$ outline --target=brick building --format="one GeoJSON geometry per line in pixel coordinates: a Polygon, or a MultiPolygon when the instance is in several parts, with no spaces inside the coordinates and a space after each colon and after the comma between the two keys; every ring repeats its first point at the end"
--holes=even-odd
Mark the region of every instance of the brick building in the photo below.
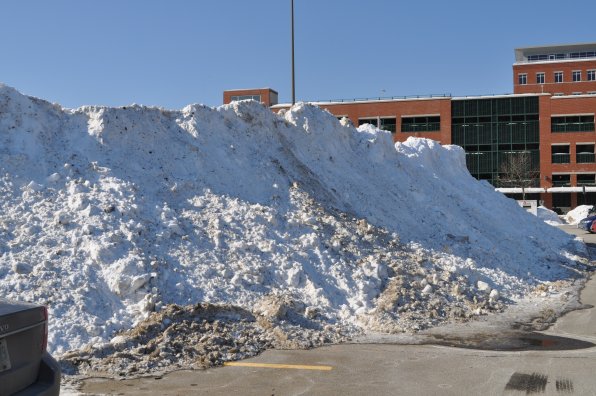
{"type": "MultiPolygon", "coordinates": [[[[394,141],[404,141],[410,136],[426,137],[447,144],[456,144],[464,147],[468,169],[474,177],[491,182],[496,188],[509,196],[520,198],[523,190],[527,199],[538,199],[544,201],[545,206],[566,211],[582,203],[596,204],[596,163],[595,156],[596,134],[594,120],[596,109],[596,43],[520,48],[515,50],[515,62],[513,66],[514,93],[510,95],[463,97],[452,97],[448,95],[424,97],[400,97],[320,102],[313,103],[339,117],[347,117],[356,125],[370,123],[393,133],[394,141]],[[512,169],[522,163],[524,167],[523,177],[514,177],[512,169]]],[[[254,90],[232,90],[224,92],[224,103],[252,97],[277,111],[290,105],[277,103],[277,92],[267,88],[254,90]]]]}

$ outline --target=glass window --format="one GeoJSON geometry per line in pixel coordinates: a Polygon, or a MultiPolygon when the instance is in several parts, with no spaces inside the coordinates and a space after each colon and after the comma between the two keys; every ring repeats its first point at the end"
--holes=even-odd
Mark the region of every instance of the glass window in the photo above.
{"type": "Polygon", "coordinates": [[[545,82],[545,74],[542,72],[538,73],[536,73],[536,83],[539,84],[544,84],[545,82]]]}
{"type": "Polygon", "coordinates": [[[563,72],[555,72],[554,75],[555,79],[555,83],[562,83],[563,81],[563,72]]]}
{"type": "Polygon", "coordinates": [[[573,82],[577,82],[581,81],[581,71],[573,71],[572,74],[572,78],[573,82]]]}
{"type": "Polygon", "coordinates": [[[378,119],[376,118],[363,118],[365,119],[360,119],[358,120],[358,124],[359,126],[365,124],[370,124],[376,127],[378,126],[378,119]]]}
{"type": "Polygon", "coordinates": [[[416,117],[401,117],[401,132],[411,133],[412,132],[427,132],[440,131],[440,116],[420,116],[416,117]]]}
{"type": "Polygon", "coordinates": [[[553,164],[563,164],[570,163],[570,145],[556,145],[552,146],[551,145],[552,161],[553,164]]]}
{"type": "MultiPolygon", "coordinates": [[[[560,174],[556,175],[552,175],[552,181],[553,187],[566,187],[570,186],[570,175],[568,174],[560,174]]],[[[555,195],[559,195],[557,194],[552,194],[555,195]]]]}
{"type": "Polygon", "coordinates": [[[551,117],[551,132],[591,132],[595,130],[594,121],[594,115],[587,115],[585,116],[557,116],[551,117]]]}
{"type": "Polygon", "coordinates": [[[380,118],[380,129],[381,129],[394,133],[396,132],[396,118],[394,117],[388,117],[384,118],[380,118]]]}
{"type": "Polygon", "coordinates": [[[592,186],[596,185],[596,175],[594,174],[577,174],[577,185],[580,186],[592,186]]]}
{"type": "Polygon", "coordinates": [[[596,70],[588,70],[587,73],[587,80],[590,81],[596,81],[596,70]]]}
{"type": "Polygon", "coordinates": [[[251,100],[255,100],[256,101],[261,102],[261,95],[240,95],[236,96],[231,96],[231,101],[251,100]]]}
{"type": "Polygon", "coordinates": [[[518,84],[521,85],[526,85],[527,83],[527,74],[525,73],[522,73],[518,74],[518,84]]]}
{"type": "Polygon", "coordinates": [[[576,144],[576,163],[594,163],[595,159],[594,144],[576,144]]]}

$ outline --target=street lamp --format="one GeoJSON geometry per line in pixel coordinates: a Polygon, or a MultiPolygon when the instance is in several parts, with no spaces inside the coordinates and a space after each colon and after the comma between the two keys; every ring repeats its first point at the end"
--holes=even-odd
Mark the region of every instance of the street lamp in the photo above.
{"type": "Polygon", "coordinates": [[[294,0],[291,0],[291,52],[292,50],[291,60],[292,66],[291,64],[292,82],[292,105],[296,104],[295,103],[295,77],[294,54],[294,0]]]}

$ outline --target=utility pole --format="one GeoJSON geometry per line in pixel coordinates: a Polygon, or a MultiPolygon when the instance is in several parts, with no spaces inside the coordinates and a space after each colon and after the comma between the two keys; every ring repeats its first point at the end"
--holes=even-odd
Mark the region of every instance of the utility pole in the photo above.
{"type": "Polygon", "coordinates": [[[291,52],[292,50],[291,60],[292,66],[291,64],[292,82],[292,105],[296,104],[295,103],[295,75],[294,52],[294,0],[291,0],[291,52]]]}

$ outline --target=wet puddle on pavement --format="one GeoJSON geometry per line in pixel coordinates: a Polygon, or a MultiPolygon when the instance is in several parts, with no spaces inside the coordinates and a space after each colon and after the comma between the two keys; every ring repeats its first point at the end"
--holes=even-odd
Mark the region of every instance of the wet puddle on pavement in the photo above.
{"type": "Polygon", "coordinates": [[[530,333],[516,333],[500,335],[488,334],[475,335],[463,338],[441,335],[432,335],[426,344],[432,344],[453,347],[471,349],[502,351],[529,351],[533,350],[550,351],[555,351],[585,349],[596,346],[591,342],[575,339],[532,332],[530,333]]]}

